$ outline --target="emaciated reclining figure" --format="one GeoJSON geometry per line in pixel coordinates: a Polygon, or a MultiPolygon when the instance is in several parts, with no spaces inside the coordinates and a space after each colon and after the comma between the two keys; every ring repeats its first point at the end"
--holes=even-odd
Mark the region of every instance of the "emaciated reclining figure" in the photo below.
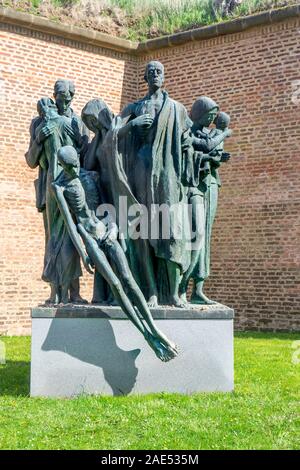
{"type": "Polygon", "coordinates": [[[167,361],[175,357],[178,351],[175,344],[168,339],[155,325],[151,313],[144,297],[133,277],[128,264],[125,254],[117,240],[118,228],[109,215],[104,220],[99,220],[95,214],[94,208],[89,202],[89,198],[93,199],[98,192],[97,185],[90,174],[95,173],[80,169],[79,157],[74,147],[66,146],[59,149],[57,156],[63,170],[52,185],[58,204],[70,236],[81,258],[86,269],[93,274],[92,266],[102,275],[109,285],[116,300],[124,312],[142,334],[159,359],[167,361]],[[136,312],[135,307],[146,323],[147,327],[136,312]]]}

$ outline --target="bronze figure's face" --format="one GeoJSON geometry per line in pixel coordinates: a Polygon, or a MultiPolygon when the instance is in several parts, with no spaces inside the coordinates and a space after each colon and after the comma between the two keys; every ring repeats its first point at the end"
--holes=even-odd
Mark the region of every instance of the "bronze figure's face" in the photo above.
{"type": "Polygon", "coordinates": [[[164,82],[164,68],[163,66],[160,62],[154,61],[148,64],[146,68],[145,76],[145,80],[146,80],[150,89],[157,89],[161,88],[164,82]]]}
{"type": "Polygon", "coordinates": [[[218,108],[214,108],[204,115],[202,124],[207,127],[214,121],[216,117],[218,112],[218,108]]]}
{"type": "Polygon", "coordinates": [[[95,133],[99,130],[101,130],[101,126],[99,124],[96,116],[90,115],[85,117],[84,122],[88,129],[95,133]]]}
{"type": "Polygon", "coordinates": [[[81,117],[84,123],[88,128],[90,130],[95,133],[103,129],[107,131],[110,129],[114,116],[110,109],[107,106],[105,102],[100,99],[93,99],[86,104],[82,111],[81,117]]]}
{"type": "Polygon", "coordinates": [[[61,167],[62,166],[64,171],[72,178],[74,178],[78,176],[79,174],[79,166],[74,166],[71,164],[67,164],[61,163],[61,167]]]}
{"type": "Polygon", "coordinates": [[[65,114],[70,107],[72,101],[72,97],[68,90],[64,92],[63,91],[56,94],[55,99],[58,110],[60,115],[61,115],[65,114]]]}
{"type": "Polygon", "coordinates": [[[224,130],[229,127],[230,121],[230,117],[227,113],[223,112],[220,112],[217,116],[214,122],[217,128],[221,130],[224,130]]]}
{"type": "Polygon", "coordinates": [[[208,127],[215,119],[219,111],[219,108],[216,102],[210,98],[206,96],[202,96],[195,101],[192,106],[190,115],[193,122],[195,126],[199,128],[202,127],[208,127]]]}
{"type": "Polygon", "coordinates": [[[57,80],[54,86],[54,96],[59,114],[62,115],[66,114],[70,106],[75,93],[75,86],[73,82],[69,80],[57,80]]]}

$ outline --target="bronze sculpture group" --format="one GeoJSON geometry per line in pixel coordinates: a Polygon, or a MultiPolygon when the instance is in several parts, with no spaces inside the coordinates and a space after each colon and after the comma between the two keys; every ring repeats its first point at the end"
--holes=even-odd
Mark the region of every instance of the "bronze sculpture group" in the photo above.
{"type": "Polygon", "coordinates": [[[43,213],[45,232],[45,250],[43,278],[51,287],[50,304],[85,303],[79,294],[80,260],[88,271],[94,275],[93,303],[118,304],[140,332],[158,357],[166,362],[178,354],[177,346],[158,329],[153,320],[150,309],[162,304],[188,309],[194,304],[214,304],[203,292],[203,284],[209,275],[211,231],[216,212],[220,180],[218,169],[221,163],[229,160],[230,154],[224,151],[224,139],[232,134],[229,125],[230,119],[211,98],[203,97],[196,100],[189,115],[183,105],[171,99],[163,88],[164,78],[164,66],[155,60],[146,65],[145,78],[148,85],[148,93],[144,98],[125,107],[119,116],[115,116],[102,100],[94,99],[87,103],[80,118],[72,111],[71,104],[75,91],[73,83],[67,80],[57,80],[54,89],[54,100],[44,97],[37,103],[38,117],[32,120],[30,145],[25,159],[31,168],[38,168],[38,177],[35,182],[37,209],[43,213]],[[195,279],[191,302],[187,301],[186,292],[190,279],[195,279]],[[89,139],[90,130],[95,135],[89,139]]]}

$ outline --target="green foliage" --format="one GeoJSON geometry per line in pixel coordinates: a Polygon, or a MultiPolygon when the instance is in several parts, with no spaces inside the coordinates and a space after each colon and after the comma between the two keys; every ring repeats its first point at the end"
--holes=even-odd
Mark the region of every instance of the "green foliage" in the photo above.
{"type": "Polygon", "coordinates": [[[129,29],[129,38],[135,40],[145,39],[150,36],[160,36],[170,34],[174,32],[212,23],[216,20],[216,16],[211,6],[211,0],[191,0],[188,2],[184,1],[173,5],[172,7],[170,3],[155,2],[155,8],[149,10],[147,14],[136,18],[133,25],[129,29]]]}
{"type": "Polygon", "coordinates": [[[123,10],[128,14],[131,15],[134,13],[136,6],[137,3],[136,0],[111,0],[111,5],[119,8],[123,10]]]}
{"type": "Polygon", "coordinates": [[[279,8],[286,5],[290,4],[294,4],[298,3],[297,0],[292,1],[274,0],[244,0],[241,4],[237,6],[234,12],[234,16],[244,16],[258,11],[271,9],[274,8],[279,8]]]}
{"type": "Polygon", "coordinates": [[[41,1],[42,0],[31,0],[31,1],[33,8],[37,9],[40,5],[41,1]]]}
{"type": "Polygon", "coordinates": [[[292,334],[254,333],[236,333],[235,344],[235,393],[196,394],[189,396],[162,393],[153,395],[121,397],[82,396],[74,399],[29,398],[30,338],[0,338],[6,343],[7,365],[0,367],[0,449],[228,449],[299,449],[299,416],[300,364],[292,363],[293,341],[299,339],[299,335],[292,334]]]}
{"type": "Polygon", "coordinates": [[[111,34],[117,35],[134,40],[140,40],[155,37],[214,23],[268,9],[299,3],[300,0],[243,0],[241,4],[236,6],[233,12],[226,17],[222,16],[221,12],[214,7],[215,0],[90,0],[86,2],[79,0],[33,0],[29,1],[0,0],[0,4],[37,14],[41,14],[51,19],[55,18],[56,20],[94,29],[111,34]]]}
{"type": "MultiPolygon", "coordinates": [[[[297,0],[243,0],[242,4],[236,7],[233,13],[227,17],[224,17],[213,7],[212,0],[164,0],[153,0],[150,5],[148,1],[144,0],[143,5],[143,15],[137,15],[138,8],[137,3],[133,11],[132,24],[129,25],[128,32],[128,37],[133,40],[142,40],[151,37],[161,36],[202,26],[211,24],[241,16],[249,15],[255,12],[271,8],[283,6],[297,2],[297,0]]],[[[130,4],[132,10],[132,4],[136,3],[135,0],[123,0],[123,3],[130,4]]]]}
{"type": "MultiPolygon", "coordinates": [[[[61,7],[71,7],[80,2],[80,0],[51,0],[51,2],[54,6],[61,7]]],[[[41,0],[38,1],[41,3],[41,0]]]]}

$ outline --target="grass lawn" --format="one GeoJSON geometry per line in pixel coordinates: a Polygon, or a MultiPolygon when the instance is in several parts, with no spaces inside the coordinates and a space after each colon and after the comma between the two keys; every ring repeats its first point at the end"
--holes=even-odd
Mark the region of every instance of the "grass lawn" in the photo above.
{"type": "Polygon", "coordinates": [[[238,333],[235,339],[235,392],[230,394],[215,393],[184,396],[173,394],[121,397],[104,397],[84,396],[73,399],[55,399],[29,398],[30,337],[3,337],[7,352],[7,364],[0,366],[0,449],[206,449],[300,449],[299,416],[300,364],[293,363],[292,356],[295,351],[292,347],[293,341],[300,339],[299,335],[284,333],[238,333]]]}

